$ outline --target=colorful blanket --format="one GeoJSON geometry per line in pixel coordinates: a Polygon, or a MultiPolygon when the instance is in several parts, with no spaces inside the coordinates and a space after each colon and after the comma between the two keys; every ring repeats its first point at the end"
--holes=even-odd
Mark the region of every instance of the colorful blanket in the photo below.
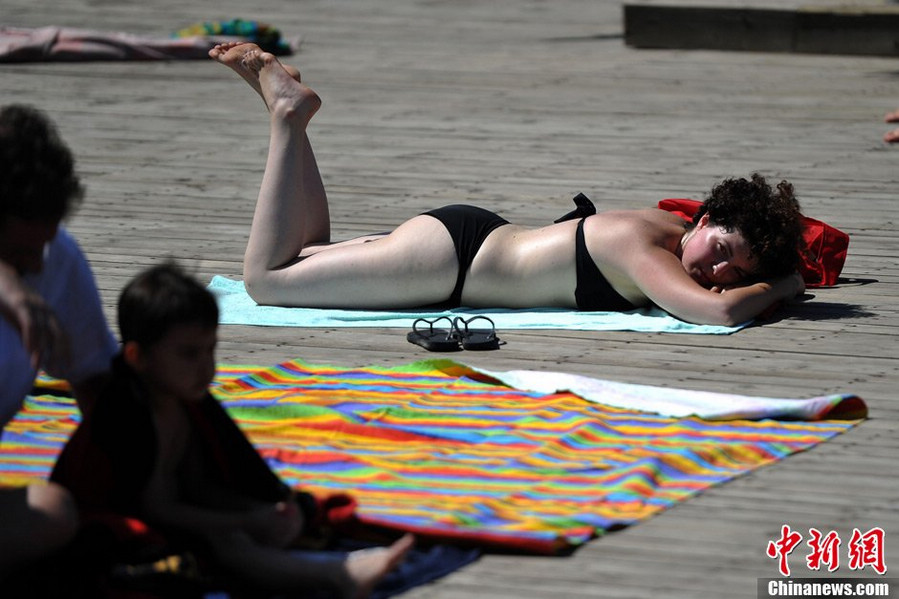
{"type": "MultiPolygon", "coordinates": [[[[570,393],[546,393],[513,388],[459,363],[439,359],[396,368],[337,368],[292,361],[272,367],[222,367],[213,390],[273,468],[290,484],[314,493],[350,492],[359,501],[358,518],[362,525],[412,531],[434,540],[452,540],[487,548],[547,554],[567,551],[609,530],[636,523],[706,489],[810,447],[852,428],[865,414],[864,402],[852,395],[832,396],[823,421],[738,420],[710,421],[695,417],[677,418],[587,401],[570,393]]],[[[77,422],[78,412],[69,399],[44,395],[29,399],[23,411],[9,425],[0,446],[0,483],[17,484],[48,475],[55,456],[77,422]]]]}
{"type": "Polygon", "coordinates": [[[736,394],[622,383],[567,373],[528,370],[494,371],[478,368],[477,373],[513,388],[548,394],[560,392],[569,392],[588,400],[617,407],[675,417],[697,416],[706,420],[765,419],[792,420],[819,420],[827,418],[863,418],[867,410],[861,398],[839,394],[799,399],[748,396],[736,394]]]}
{"type": "Polygon", "coordinates": [[[554,308],[534,309],[480,309],[460,308],[448,310],[410,310],[394,311],[317,309],[258,305],[246,292],[243,281],[214,276],[208,288],[217,296],[221,313],[220,322],[225,324],[268,326],[321,327],[370,327],[374,328],[397,327],[411,330],[413,322],[418,318],[434,319],[442,316],[470,318],[476,315],[485,315],[493,320],[498,331],[516,329],[536,329],[655,332],[705,334],[728,334],[736,332],[748,324],[731,327],[693,324],[682,321],[657,308],[635,310],[628,312],[587,312],[554,308]]]}

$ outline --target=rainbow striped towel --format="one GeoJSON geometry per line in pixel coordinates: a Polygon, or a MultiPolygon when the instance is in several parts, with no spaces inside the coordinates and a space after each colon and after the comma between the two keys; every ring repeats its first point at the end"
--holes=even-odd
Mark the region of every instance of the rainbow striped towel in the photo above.
{"type": "MultiPolygon", "coordinates": [[[[454,540],[491,548],[549,554],[567,551],[606,531],[638,522],[710,487],[813,446],[851,428],[865,413],[864,403],[854,395],[832,396],[818,414],[831,420],[803,421],[747,420],[710,421],[694,417],[678,418],[591,402],[569,392],[548,393],[513,388],[467,366],[447,360],[433,360],[392,368],[338,368],[291,361],[272,367],[222,367],[213,390],[267,460],[287,483],[315,493],[349,492],[358,500],[358,519],[363,524],[411,531],[438,540],[454,540]]],[[[8,426],[0,451],[0,483],[19,484],[48,474],[57,452],[78,421],[78,412],[69,399],[45,395],[29,399],[23,411],[8,426]]],[[[643,388],[637,386],[626,391],[635,397],[643,388]]]]}

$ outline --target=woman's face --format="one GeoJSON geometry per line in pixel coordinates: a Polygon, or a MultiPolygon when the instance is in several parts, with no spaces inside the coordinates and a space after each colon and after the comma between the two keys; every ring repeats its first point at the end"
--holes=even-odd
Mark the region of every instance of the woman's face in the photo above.
{"type": "Polygon", "coordinates": [[[748,243],[738,231],[730,232],[709,222],[708,215],[704,215],[686,238],[681,257],[682,264],[687,272],[694,280],[705,288],[722,287],[736,284],[750,276],[757,269],[757,260],[752,257],[748,243]]]}
{"type": "Polygon", "coordinates": [[[10,215],[0,218],[0,258],[23,275],[31,273],[39,273],[42,269],[47,245],[55,238],[59,227],[59,222],[55,220],[48,221],[23,219],[19,217],[10,215]]]}

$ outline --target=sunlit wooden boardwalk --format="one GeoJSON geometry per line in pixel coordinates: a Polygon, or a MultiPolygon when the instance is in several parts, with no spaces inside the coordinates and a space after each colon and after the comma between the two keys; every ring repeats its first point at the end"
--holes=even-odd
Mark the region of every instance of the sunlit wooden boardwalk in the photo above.
{"type": "MultiPolygon", "coordinates": [[[[853,239],[841,284],[781,313],[777,320],[724,337],[624,333],[502,332],[508,344],[499,351],[460,356],[470,363],[494,369],[523,368],[562,370],[620,381],[784,397],[854,392],[868,401],[871,419],[832,442],[704,494],[650,521],[593,542],[569,558],[489,556],[433,585],[411,591],[408,597],[533,597],[709,598],[756,596],[756,578],[777,575],[764,548],[786,522],[796,529],[835,530],[847,541],[853,528],[886,530],[889,567],[899,536],[899,345],[897,339],[899,280],[899,148],[882,144],[884,112],[899,107],[899,62],[887,58],[632,49],[623,44],[621,3],[583,0],[494,0],[490,2],[393,0],[371,3],[336,0],[195,3],[158,0],[133,3],[31,0],[3,0],[0,24],[31,27],[55,24],[162,36],[200,20],[245,17],[272,22],[287,35],[303,35],[302,50],[290,59],[325,100],[311,131],[329,191],[336,238],[389,229],[407,216],[449,201],[479,203],[523,224],[545,223],[569,210],[570,197],[582,190],[604,208],[646,207],[665,197],[700,197],[717,179],[757,171],[794,181],[806,212],[848,231],[853,239]]],[[[267,120],[261,102],[226,69],[206,61],[0,65],[0,101],[34,103],[51,113],[76,152],[89,195],[70,225],[92,261],[109,317],[120,287],[141,267],[173,256],[206,280],[216,273],[237,276],[267,147],[267,120]]],[[[428,357],[397,330],[290,329],[226,326],[221,332],[221,362],[269,364],[292,358],[343,365],[398,364],[428,357]]]]}

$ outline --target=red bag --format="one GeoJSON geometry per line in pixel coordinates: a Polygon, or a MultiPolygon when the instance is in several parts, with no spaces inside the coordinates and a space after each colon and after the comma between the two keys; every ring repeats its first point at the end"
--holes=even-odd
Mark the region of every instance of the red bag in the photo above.
{"type": "MultiPolygon", "coordinates": [[[[802,215],[803,231],[799,270],[807,287],[822,287],[835,285],[845,262],[850,237],[845,233],[821,221],[802,215]]],[[[659,202],[659,208],[679,215],[686,220],[691,220],[701,204],[699,201],[688,199],[666,199],[659,202]]]]}

